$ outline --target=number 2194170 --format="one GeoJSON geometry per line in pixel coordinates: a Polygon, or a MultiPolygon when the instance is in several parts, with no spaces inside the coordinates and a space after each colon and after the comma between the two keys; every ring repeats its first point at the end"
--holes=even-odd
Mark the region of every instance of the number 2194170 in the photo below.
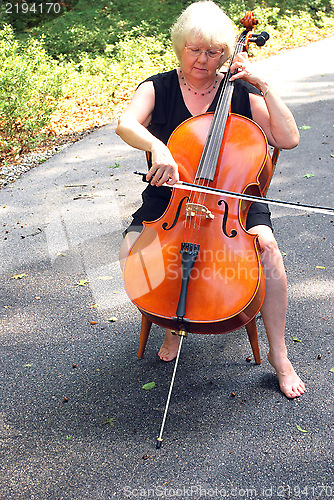
{"type": "Polygon", "coordinates": [[[43,14],[44,13],[48,14],[50,13],[59,14],[61,10],[61,3],[55,3],[51,2],[29,3],[29,4],[25,2],[21,3],[10,3],[6,2],[5,5],[5,12],[8,14],[17,13],[21,13],[25,14],[30,12],[43,14]]]}

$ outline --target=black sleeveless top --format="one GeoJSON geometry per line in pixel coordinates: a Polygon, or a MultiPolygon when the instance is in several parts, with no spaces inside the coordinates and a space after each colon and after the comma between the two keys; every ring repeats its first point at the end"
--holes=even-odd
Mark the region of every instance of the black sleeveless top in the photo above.
{"type": "MultiPolygon", "coordinates": [[[[156,137],[166,144],[170,136],[177,126],[187,119],[193,116],[188,109],[183,99],[178,77],[177,70],[175,69],[168,72],[160,73],[150,77],[144,82],[152,81],[154,86],[155,96],[155,106],[152,113],[151,121],[147,128],[156,137]]],[[[149,183],[142,194],[143,204],[133,215],[134,220],[126,232],[133,230],[138,226],[139,230],[143,220],[150,221],[158,219],[166,210],[171,194],[171,188],[165,186],[161,187],[151,186],[149,183]]],[[[249,98],[249,93],[262,94],[257,88],[242,80],[235,80],[231,106],[231,112],[244,116],[252,120],[252,116],[249,98]]],[[[218,102],[221,88],[223,84],[223,79],[219,88],[207,112],[214,112],[218,102]]]]}
{"type": "MultiPolygon", "coordinates": [[[[166,144],[170,136],[177,126],[187,119],[193,116],[187,108],[183,98],[179,83],[177,71],[175,70],[149,77],[145,82],[152,81],[154,86],[155,94],[155,106],[152,115],[151,122],[148,127],[148,130],[166,144]]],[[[249,99],[249,92],[261,94],[259,90],[247,83],[241,80],[235,82],[231,105],[231,111],[251,119],[252,117],[249,99]]],[[[219,88],[207,112],[214,112],[218,102],[221,88],[223,84],[223,79],[219,88]]]]}

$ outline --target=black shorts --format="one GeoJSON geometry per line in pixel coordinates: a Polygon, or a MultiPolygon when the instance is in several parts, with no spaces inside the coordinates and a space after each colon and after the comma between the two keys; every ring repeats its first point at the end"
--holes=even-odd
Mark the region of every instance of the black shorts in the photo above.
{"type": "MultiPolygon", "coordinates": [[[[133,219],[129,227],[123,232],[123,236],[132,231],[141,232],[143,225],[143,221],[153,221],[158,219],[165,211],[168,205],[170,197],[171,189],[166,187],[159,187],[159,193],[163,196],[154,196],[155,192],[154,190],[151,196],[150,190],[145,190],[142,195],[143,203],[141,207],[132,215],[133,219]]],[[[249,209],[246,222],[246,229],[248,230],[257,225],[265,225],[269,227],[273,230],[271,219],[271,214],[268,205],[258,202],[253,202],[249,209]]]]}
{"type": "Polygon", "coordinates": [[[248,213],[246,221],[246,229],[248,230],[257,225],[265,225],[269,227],[273,230],[271,219],[271,213],[267,204],[262,203],[258,202],[253,202],[250,207],[248,213]]]}

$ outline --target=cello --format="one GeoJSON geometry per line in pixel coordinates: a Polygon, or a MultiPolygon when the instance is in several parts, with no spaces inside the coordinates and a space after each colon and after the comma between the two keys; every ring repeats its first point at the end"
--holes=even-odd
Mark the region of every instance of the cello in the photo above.
{"type": "MultiPolygon", "coordinates": [[[[161,326],[184,332],[201,333],[226,333],[248,324],[261,308],[265,293],[265,281],[256,237],[245,230],[245,223],[250,203],[244,200],[234,199],[194,191],[189,193],[182,190],[173,190],[169,204],[165,212],[158,220],[144,223],[144,229],[130,249],[123,270],[124,287],[129,297],[145,317],[161,326]]],[[[266,137],[260,127],[250,119],[230,113],[233,85],[229,80],[230,69],[226,75],[216,111],[190,118],[177,127],[169,139],[168,146],[179,168],[180,179],[200,187],[222,188],[237,192],[261,196],[268,187],[273,170],[266,137]]],[[[242,20],[244,30],[237,42],[234,55],[248,47],[249,40],[261,45],[266,41],[266,34],[253,35],[252,29],[258,22],[250,12],[242,20]]]]}

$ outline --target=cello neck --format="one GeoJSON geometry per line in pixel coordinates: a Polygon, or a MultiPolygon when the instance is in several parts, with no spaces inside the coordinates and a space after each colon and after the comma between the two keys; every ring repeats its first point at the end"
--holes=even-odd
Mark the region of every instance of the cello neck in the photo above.
{"type": "Polygon", "coordinates": [[[239,36],[225,76],[217,105],[201,158],[196,175],[196,179],[204,179],[213,182],[215,174],[226,125],[230,110],[234,85],[234,82],[229,82],[232,75],[230,68],[235,57],[239,52],[247,51],[247,41],[250,37],[253,26],[259,22],[254,17],[253,13],[248,12],[241,21],[246,29],[239,36]]]}

